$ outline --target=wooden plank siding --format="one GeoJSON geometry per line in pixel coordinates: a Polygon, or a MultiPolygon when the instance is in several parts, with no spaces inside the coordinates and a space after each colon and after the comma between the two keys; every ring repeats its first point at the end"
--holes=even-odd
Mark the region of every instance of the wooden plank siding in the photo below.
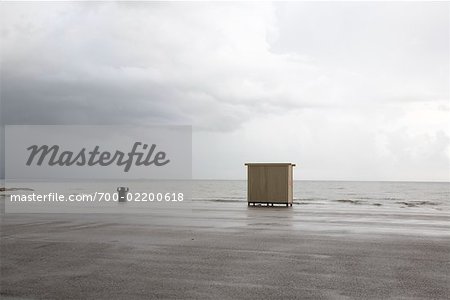
{"type": "Polygon", "coordinates": [[[289,163],[247,163],[246,165],[248,169],[248,189],[247,193],[248,203],[288,204],[292,204],[293,200],[293,172],[292,168],[296,165],[289,163]]]}

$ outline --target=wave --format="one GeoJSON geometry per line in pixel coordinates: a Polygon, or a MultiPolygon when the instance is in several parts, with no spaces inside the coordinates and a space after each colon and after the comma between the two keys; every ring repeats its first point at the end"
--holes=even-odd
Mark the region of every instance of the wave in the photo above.
{"type": "Polygon", "coordinates": [[[360,200],[344,199],[339,199],[337,200],[332,200],[335,202],[346,203],[357,204],[361,204],[364,202],[360,200]]]}
{"type": "Polygon", "coordinates": [[[433,206],[437,206],[441,204],[442,203],[430,201],[398,201],[397,204],[400,204],[405,205],[409,207],[426,206],[428,205],[433,206]]]}
{"type": "Polygon", "coordinates": [[[203,202],[213,202],[230,203],[237,203],[246,202],[246,199],[234,198],[235,199],[228,198],[230,199],[218,198],[220,199],[202,198],[204,199],[198,198],[193,198],[192,201],[203,202]]]}
{"type": "Polygon", "coordinates": [[[34,189],[21,187],[15,188],[8,188],[0,187],[0,192],[15,191],[34,191],[34,189]]]}

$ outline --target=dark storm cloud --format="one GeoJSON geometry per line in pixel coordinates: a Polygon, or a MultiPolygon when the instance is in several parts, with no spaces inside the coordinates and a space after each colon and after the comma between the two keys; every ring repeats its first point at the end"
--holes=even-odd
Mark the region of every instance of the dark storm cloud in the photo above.
{"type": "Polygon", "coordinates": [[[68,81],[56,79],[49,81],[36,78],[11,78],[5,73],[2,80],[2,94],[4,111],[8,113],[2,118],[6,124],[138,124],[147,122],[152,123],[173,123],[181,120],[180,113],[173,109],[173,100],[177,98],[170,90],[147,83],[140,86],[126,82],[100,82],[96,80],[86,80],[68,81]]]}
{"type": "Polygon", "coordinates": [[[295,55],[279,56],[271,54],[266,43],[266,22],[274,17],[270,5],[154,4],[125,5],[113,3],[98,4],[17,4],[5,5],[4,23],[1,32],[4,43],[2,58],[2,96],[7,113],[3,122],[10,124],[61,124],[86,123],[99,124],[122,123],[153,123],[157,122],[188,123],[201,130],[228,131],[237,129],[257,112],[277,112],[292,108],[310,107],[317,104],[307,95],[296,95],[298,80],[303,78],[313,81],[320,75],[312,65],[296,60],[295,55]],[[247,23],[253,24],[240,33],[234,26],[247,23]],[[229,21],[224,14],[237,20],[229,21]],[[254,8],[255,14],[247,15],[254,8]]]}

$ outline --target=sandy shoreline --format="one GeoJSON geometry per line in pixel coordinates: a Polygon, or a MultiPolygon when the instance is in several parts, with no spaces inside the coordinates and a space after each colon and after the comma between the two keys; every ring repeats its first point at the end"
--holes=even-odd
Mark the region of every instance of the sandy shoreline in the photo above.
{"type": "Polygon", "coordinates": [[[189,207],[139,214],[111,215],[107,214],[67,215],[46,214],[7,214],[2,216],[1,293],[3,297],[55,299],[158,298],[215,298],[219,299],[234,298],[256,299],[267,298],[341,299],[352,298],[390,298],[445,299],[450,295],[449,256],[449,213],[415,211],[410,209],[403,212],[378,209],[331,209],[309,206],[295,206],[291,209],[281,208],[248,208],[244,203],[194,203],[189,207]]]}

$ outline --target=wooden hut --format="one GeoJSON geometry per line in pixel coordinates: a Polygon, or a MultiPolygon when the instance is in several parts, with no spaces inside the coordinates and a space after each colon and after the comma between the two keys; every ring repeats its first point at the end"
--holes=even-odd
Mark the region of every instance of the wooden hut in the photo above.
{"type": "Polygon", "coordinates": [[[293,200],[293,167],[296,165],[292,163],[246,163],[248,175],[248,205],[258,203],[264,203],[268,205],[279,204],[286,204],[286,206],[292,206],[293,200]]]}

